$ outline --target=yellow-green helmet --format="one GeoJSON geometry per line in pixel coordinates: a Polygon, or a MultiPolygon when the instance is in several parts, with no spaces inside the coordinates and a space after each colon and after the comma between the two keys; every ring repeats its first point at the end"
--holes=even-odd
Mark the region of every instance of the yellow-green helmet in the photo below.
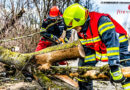
{"type": "Polygon", "coordinates": [[[63,14],[64,22],[66,25],[66,26],[70,26],[72,27],[67,29],[71,29],[77,26],[82,26],[85,22],[88,16],[88,10],[79,4],[78,3],[74,3],[76,4],[73,4],[66,8],[63,14]],[[87,10],[87,14],[86,16],[86,12],[87,10]]]}

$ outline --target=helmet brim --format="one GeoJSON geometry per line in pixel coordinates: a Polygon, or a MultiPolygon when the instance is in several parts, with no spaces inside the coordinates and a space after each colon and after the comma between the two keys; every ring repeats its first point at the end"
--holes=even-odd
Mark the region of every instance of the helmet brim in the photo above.
{"type": "Polygon", "coordinates": [[[55,17],[49,16],[47,17],[50,19],[56,19],[58,17],[53,16],[55,17]]]}
{"type": "Polygon", "coordinates": [[[67,29],[68,31],[74,28],[73,26],[71,27],[67,27],[66,31],[67,29]]]}

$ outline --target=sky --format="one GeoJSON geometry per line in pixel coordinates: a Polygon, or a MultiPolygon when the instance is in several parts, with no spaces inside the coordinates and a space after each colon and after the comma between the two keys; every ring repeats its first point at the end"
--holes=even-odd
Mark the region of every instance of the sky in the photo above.
{"type": "Polygon", "coordinates": [[[99,7],[99,12],[103,13],[107,13],[111,15],[114,19],[120,23],[128,32],[130,35],[130,9],[127,8],[130,7],[130,2],[130,0],[110,0],[112,1],[108,0],[94,0],[97,4],[99,7]],[[126,4],[121,3],[115,4],[103,4],[100,2],[107,2],[105,1],[114,2],[129,2],[129,3],[124,3],[126,4]],[[126,27],[125,24],[123,23],[127,22],[127,23],[126,27]]]}

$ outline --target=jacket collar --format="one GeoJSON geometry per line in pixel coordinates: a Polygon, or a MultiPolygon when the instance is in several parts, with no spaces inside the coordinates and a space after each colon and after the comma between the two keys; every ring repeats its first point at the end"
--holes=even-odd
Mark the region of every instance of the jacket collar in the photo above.
{"type": "Polygon", "coordinates": [[[81,33],[82,32],[86,32],[87,29],[89,24],[90,18],[90,17],[89,15],[85,23],[82,27],[81,33]]]}

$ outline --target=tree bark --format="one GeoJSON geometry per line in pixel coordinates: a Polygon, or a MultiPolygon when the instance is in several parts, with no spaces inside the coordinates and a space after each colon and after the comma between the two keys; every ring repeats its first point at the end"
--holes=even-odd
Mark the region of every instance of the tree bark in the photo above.
{"type": "MultiPolygon", "coordinates": [[[[76,77],[84,79],[88,79],[97,80],[99,79],[104,80],[109,80],[110,79],[110,75],[109,70],[110,72],[109,65],[104,65],[106,66],[98,67],[89,66],[87,67],[66,67],[52,66],[50,70],[50,74],[56,74],[63,75],[67,75],[71,77],[76,77]],[[78,69],[75,71],[73,71],[73,69],[78,69]]],[[[125,77],[130,77],[130,67],[124,67],[120,69],[123,71],[122,72],[125,77]]]]}
{"type": "MultiPolygon", "coordinates": [[[[48,83],[51,84],[51,81],[49,79],[46,79],[47,76],[52,77],[56,77],[69,84],[72,85],[72,86],[77,88],[78,86],[78,84],[74,81],[71,79],[72,78],[81,79],[81,80],[86,81],[91,79],[92,80],[102,80],[109,81],[110,79],[110,74],[109,72],[110,70],[108,65],[104,65],[106,66],[99,67],[95,67],[91,66],[87,67],[65,67],[55,66],[51,66],[51,69],[43,71],[42,72],[38,77],[43,77],[43,76],[42,76],[44,72],[44,76],[45,78],[41,78],[41,82],[42,80],[45,84],[46,82],[48,83]],[[48,81],[45,82],[43,81],[48,80],[50,81],[47,82],[48,81]],[[70,78],[69,77],[70,77],[72,77],[70,78]]],[[[122,73],[123,73],[125,77],[130,77],[130,67],[123,67],[122,69],[121,67],[122,73]]]]}
{"type": "Polygon", "coordinates": [[[42,55],[47,56],[43,59],[42,60],[41,65],[45,62],[52,62],[68,59],[73,58],[84,57],[85,55],[84,56],[84,51],[82,49],[82,45],[81,47],[80,41],[75,41],[75,42],[63,44],[58,45],[46,48],[40,51],[36,52],[21,54],[22,53],[13,52],[1,46],[0,49],[0,62],[1,62],[11,65],[15,65],[17,69],[22,69],[27,63],[28,62],[36,61],[37,63],[34,64],[40,64],[39,59],[43,56],[39,54],[44,54],[42,55]],[[49,58],[49,52],[51,56],[51,58],[50,59],[44,60],[48,57],[49,58]],[[60,53],[64,53],[65,55],[65,51],[66,53],[66,55],[62,56],[64,54],[60,54],[58,55],[59,51],[60,53]],[[35,59],[34,57],[33,60],[32,61],[32,56],[33,58],[35,55],[35,59]],[[57,56],[57,57],[53,59],[54,56],[57,56]],[[78,48],[76,48],[77,46],[78,48]],[[74,50],[75,49],[77,50],[74,50]],[[78,50],[79,49],[79,52],[78,50]],[[65,57],[66,56],[68,57],[65,57]],[[63,58],[60,58],[61,57],[63,58]]]}
{"type": "Polygon", "coordinates": [[[63,60],[68,60],[80,57],[85,57],[85,55],[81,46],[80,45],[77,47],[75,47],[62,50],[55,51],[43,54],[37,55],[35,57],[36,62],[38,65],[42,65],[40,66],[39,67],[40,70],[45,69],[49,69],[52,63],[63,60]]]}
{"type": "MultiPolygon", "coordinates": [[[[109,76],[109,70],[106,72],[102,72],[99,70],[95,69],[95,70],[86,71],[86,73],[82,75],[81,75],[78,73],[70,73],[70,76],[77,77],[81,77],[84,78],[82,77],[87,78],[94,80],[99,80],[97,79],[105,80],[109,80],[110,78],[109,79],[110,74],[109,76]]],[[[124,76],[125,77],[130,77],[130,67],[124,67],[121,69],[124,76]]]]}
{"type": "Polygon", "coordinates": [[[42,20],[40,12],[41,13],[40,11],[36,0],[33,0],[34,3],[37,9],[38,14],[40,19],[40,27],[42,24],[42,20]]]}

